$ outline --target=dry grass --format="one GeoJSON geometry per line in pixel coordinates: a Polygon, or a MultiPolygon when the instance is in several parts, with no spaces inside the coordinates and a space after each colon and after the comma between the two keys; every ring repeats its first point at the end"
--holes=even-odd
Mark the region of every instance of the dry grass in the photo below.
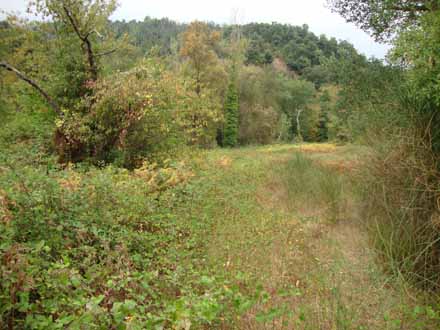
{"type": "MultiPolygon", "coordinates": [[[[298,329],[310,330],[325,329],[391,329],[414,329],[417,321],[411,313],[415,303],[388,279],[376,265],[374,252],[370,246],[366,233],[359,224],[357,206],[352,196],[350,180],[346,180],[338,169],[350,163],[350,171],[360,163],[359,157],[366,152],[360,148],[324,145],[285,145],[244,149],[228,152],[229,166],[228,171],[238,185],[246,185],[246,191],[239,191],[236,199],[247,200],[250,204],[240,207],[230,206],[224,223],[215,228],[214,238],[211,242],[211,257],[221,260],[229,273],[243,272],[248,274],[263,286],[268,295],[237,321],[233,329],[265,330],[298,329]],[[289,177],[300,177],[302,172],[306,173],[296,190],[289,193],[289,177]],[[337,216],[329,210],[328,204],[338,199],[337,216]],[[320,180],[329,180],[327,184],[336,186],[319,191],[320,180]],[[294,157],[302,157],[298,163],[294,157]],[[317,178],[317,182],[311,182],[313,177],[317,178]],[[311,191],[305,186],[313,186],[311,191]]],[[[214,155],[215,162],[221,166],[224,155],[214,155]]]]}

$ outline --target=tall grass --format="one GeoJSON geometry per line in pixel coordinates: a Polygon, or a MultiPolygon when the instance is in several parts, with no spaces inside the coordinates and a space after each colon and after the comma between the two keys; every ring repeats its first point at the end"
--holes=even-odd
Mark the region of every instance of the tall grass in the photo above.
{"type": "Polygon", "coordinates": [[[312,215],[316,212],[324,211],[325,215],[332,220],[337,220],[341,215],[347,200],[345,192],[347,180],[333,169],[316,164],[313,160],[300,153],[296,153],[294,157],[287,163],[286,180],[287,190],[291,208],[295,210],[302,210],[312,215]]]}
{"type": "Polygon", "coordinates": [[[369,229],[376,248],[382,261],[386,268],[398,276],[406,279],[425,289],[436,290],[440,289],[440,198],[438,162],[431,149],[431,143],[420,130],[412,129],[405,129],[389,138],[387,143],[382,143],[371,160],[367,163],[361,179],[362,208],[361,213],[369,229]]]}

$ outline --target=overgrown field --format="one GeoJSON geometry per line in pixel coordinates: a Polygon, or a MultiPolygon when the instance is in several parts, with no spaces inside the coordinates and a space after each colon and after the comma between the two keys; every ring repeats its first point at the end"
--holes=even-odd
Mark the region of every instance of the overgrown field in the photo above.
{"type": "Polygon", "coordinates": [[[26,159],[3,158],[0,169],[0,328],[11,329],[406,329],[436,329],[439,316],[435,309],[424,304],[418,294],[386,276],[377,265],[357,211],[356,174],[368,152],[360,147],[309,144],[300,146],[284,145],[187,153],[179,162],[167,161],[160,167],[150,163],[133,172],[112,167],[98,168],[81,165],[61,169],[45,161],[37,166],[26,159]]]}

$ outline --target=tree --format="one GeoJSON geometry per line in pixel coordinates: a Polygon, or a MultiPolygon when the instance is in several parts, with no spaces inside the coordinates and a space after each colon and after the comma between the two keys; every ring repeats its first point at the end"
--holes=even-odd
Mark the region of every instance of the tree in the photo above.
{"type": "Polygon", "coordinates": [[[197,94],[200,94],[203,86],[209,85],[219,77],[215,74],[219,72],[219,60],[215,50],[218,46],[220,39],[220,33],[217,31],[212,31],[206,23],[196,21],[190,24],[186,31],[182,34],[182,44],[180,52],[181,56],[188,61],[191,70],[196,83],[196,90],[197,94]]]}
{"type": "Polygon", "coordinates": [[[260,65],[271,64],[273,61],[273,55],[268,49],[267,45],[265,45],[262,39],[258,38],[259,39],[254,39],[250,42],[246,52],[246,64],[253,64],[260,65]]]}
{"type": "Polygon", "coordinates": [[[319,65],[315,66],[306,68],[303,73],[302,78],[314,83],[317,90],[318,88],[318,91],[321,87],[323,85],[329,81],[329,74],[328,70],[325,66],[319,65]]]}
{"type": "Polygon", "coordinates": [[[30,11],[34,10],[36,13],[41,14],[45,17],[49,17],[53,20],[55,25],[60,25],[68,32],[74,33],[80,42],[81,48],[87,60],[89,79],[93,81],[97,81],[100,67],[99,64],[99,58],[115,51],[116,49],[101,51],[99,49],[99,43],[103,38],[101,29],[107,26],[109,17],[116,8],[116,0],[91,0],[87,1],[77,0],[36,0],[30,2],[29,7],[30,11]]]}
{"type": "Polygon", "coordinates": [[[45,99],[55,112],[59,115],[61,115],[61,109],[58,104],[58,103],[54,101],[52,97],[36,82],[23,73],[12,66],[5,62],[0,62],[0,67],[2,67],[9,71],[14,73],[16,76],[30,85],[35,89],[36,89],[41,96],[45,99]]]}
{"type": "Polygon", "coordinates": [[[238,119],[239,108],[238,93],[234,77],[229,84],[226,96],[225,111],[225,122],[223,138],[223,145],[227,147],[233,147],[237,145],[238,139],[239,120],[238,119]]]}
{"type": "MultiPolygon", "coordinates": [[[[41,95],[52,108],[58,117],[54,141],[61,161],[75,161],[87,156],[91,148],[86,148],[84,143],[80,143],[84,130],[68,130],[74,124],[67,121],[72,120],[79,124],[92,108],[94,88],[97,83],[101,70],[100,61],[101,57],[115,52],[116,48],[108,49],[109,45],[104,42],[109,15],[116,9],[116,0],[91,0],[87,1],[73,0],[36,0],[29,3],[29,11],[50,19],[50,23],[23,24],[23,29],[33,31],[34,28],[40,38],[39,42],[34,41],[29,45],[24,42],[22,47],[27,48],[26,54],[34,54],[43,44],[46,49],[46,53],[39,51],[39,57],[32,56],[28,66],[22,65],[23,69],[17,68],[4,60],[0,60],[0,67],[14,73],[16,77],[25,82],[41,95]]],[[[101,125],[96,121],[87,128],[93,130],[101,125]]]]}
{"type": "Polygon", "coordinates": [[[39,52],[40,59],[35,55],[31,57],[31,69],[24,67],[22,63],[14,61],[18,68],[3,57],[1,66],[11,72],[15,73],[18,78],[28,83],[44,97],[55,111],[59,114],[61,106],[72,107],[78,98],[90,93],[90,82],[96,82],[100,71],[100,57],[113,53],[116,49],[105,49],[110,45],[104,45],[105,35],[104,29],[107,25],[109,17],[116,7],[116,0],[92,0],[88,1],[72,0],[36,0],[29,2],[28,11],[50,19],[50,23],[40,23],[28,24],[14,20],[14,28],[39,34],[41,40],[33,40],[29,38],[30,42],[22,42],[22,47],[26,49],[26,54],[35,54],[42,42],[46,47],[46,53],[39,52]],[[37,80],[50,80],[45,85],[50,88],[46,89],[37,80]],[[35,72],[39,73],[38,79],[32,76],[35,72]],[[40,60],[45,56],[45,61],[40,60]],[[45,67],[41,67],[42,61],[45,67]]]}
{"type": "Polygon", "coordinates": [[[301,141],[302,137],[302,130],[301,123],[305,118],[301,119],[304,115],[305,110],[307,110],[307,106],[314,96],[316,91],[313,83],[302,80],[292,80],[285,78],[283,85],[283,92],[281,98],[282,109],[291,120],[291,130],[293,135],[298,137],[301,141]]]}
{"type": "Polygon", "coordinates": [[[438,0],[345,0],[326,0],[331,8],[342,16],[348,21],[354,23],[364,30],[371,33],[379,40],[387,39],[395,33],[415,24],[423,14],[430,12],[436,12],[440,9],[438,0]]]}

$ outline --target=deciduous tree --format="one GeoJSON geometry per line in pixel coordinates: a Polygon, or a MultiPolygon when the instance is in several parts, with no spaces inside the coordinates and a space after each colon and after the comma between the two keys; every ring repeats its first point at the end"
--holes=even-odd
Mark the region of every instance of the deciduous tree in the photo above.
{"type": "Polygon", "coordinates": [[[192,72],[192,75],[196,83],[196,90],[197,94],[200,94],[203,86],[214,86],[219,74],[225,76],[224,71],[220,66],[219,60],[215,50],[218,46],[220,41],[220,33],[217,31],[212,31],[206,23],[195,21],[189,25],[189,26],[182,36],[182,42],[180,54],[188,63],[192,72]]]}

